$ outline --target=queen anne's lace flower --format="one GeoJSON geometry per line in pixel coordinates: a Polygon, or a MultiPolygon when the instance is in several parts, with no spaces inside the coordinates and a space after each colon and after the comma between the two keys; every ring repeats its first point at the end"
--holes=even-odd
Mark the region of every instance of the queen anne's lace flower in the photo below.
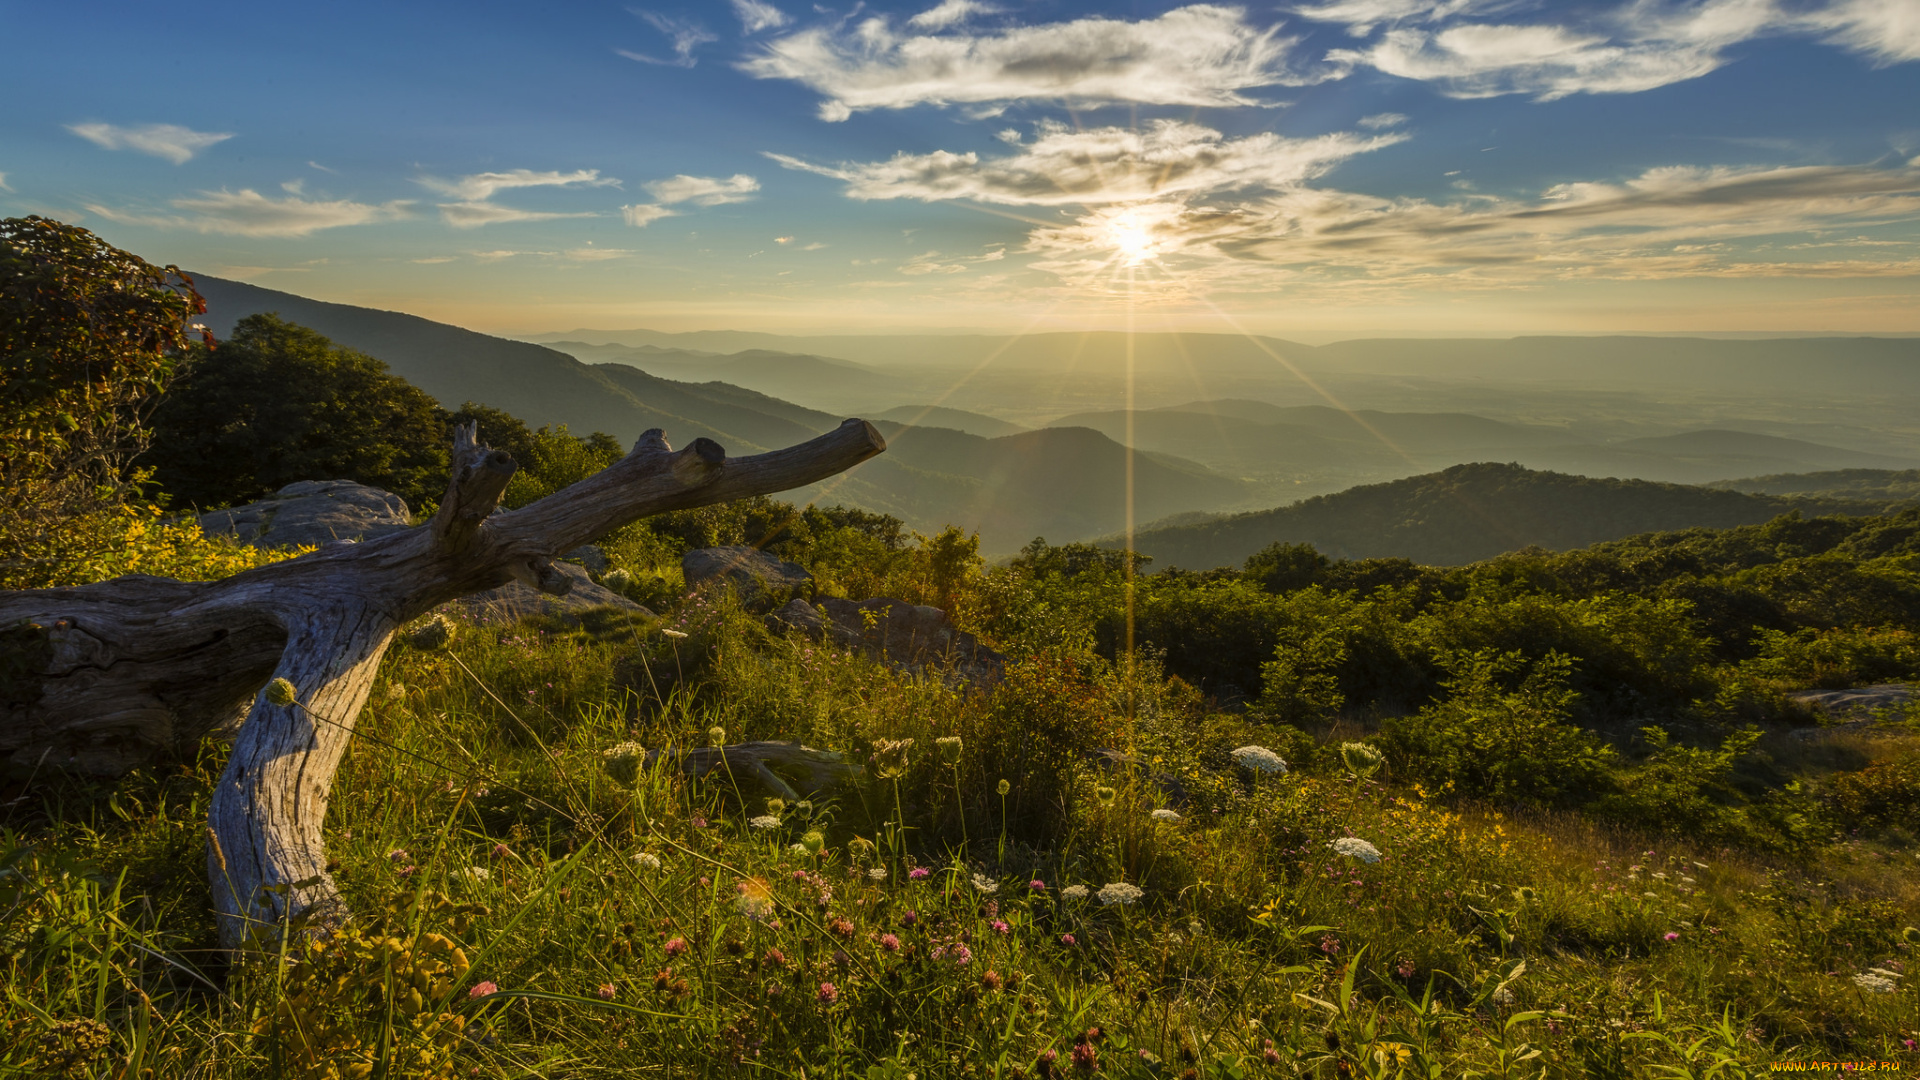
{"type": "Polygon", "coordinates": [[[1237,764],[1257,772],[1283,774],[1289,770],[1286,763],[1276,752],[1261,746],[1249,745],[1233,750],[1230,755],[1237,764]]]}
{"type": "Polygon", "coordinates": [[[1144,895],[1142,890],[1130,884],[1118,882],[1105,885],[1095,894],[1103,905],[1123,905],[1135,903],[1144,895]]]}
{"type": "Polygon", "coordinates": [[[454,875],[469,882],[483,882],[490,879],[490,871],[484,867],[470,866],[457,871],[454,875]]]}
{"type": "Polygon", "coordinates": [[[1897,984],[1891,979],[1884,976],[1867,973],[1853,975],[1852,980],[1862,990],[1874,993],[1894,993],[1897,989],[1897,984]]]}
{"type": "Polygon", "coordinates": [[[657,870],[661,868],[661,860],[653,854],[645,852],[638,852],[631,856],[631,861],[646,870],[657,870]]]}
{"type": "Polygon", "coordinates": [[[1330,842],[1328,846],[1339,855],[1358,859],[1367,863],[1378,863],[1382,857],[1381,852],[1373,845],[1367,841],[1352,837],[1343,837],[1330,842]]]}
{"type": "Polygon", "coordinates": [[[1154,809],[1149,816],[1156,821],[1172,823],[1182,820],[1181,815],[1170,809],[1154,809]]]}
{"type": "Polygon", "coordinates": [[[886,880],[888,876],[888,870],[884,867],[876,867],[868,869],[867,873],[869,879],[876,882],[886,880]]]}
{"type": "Polygon", "coordinates": [[[975,889],[983,894],[992,894],[996,892],[999,886],[997,882],[983,874],[972,874],[972,883],[975,889]]]}
{"type": "Polygon", "coordinates": [[[1062,897],[1071,900],[1084,900],[1089,896],[1089,890],[1085,885],[1075,885],[1067,886],[1061,890],[1062,897]]]}
{"type": "Polygon", "coordinates": [[[750,818],[748,824],[755,829],[766,830],[777,829],[780,825],[780,819],[776,816],[770,815],[761,815],[750,818]]]}

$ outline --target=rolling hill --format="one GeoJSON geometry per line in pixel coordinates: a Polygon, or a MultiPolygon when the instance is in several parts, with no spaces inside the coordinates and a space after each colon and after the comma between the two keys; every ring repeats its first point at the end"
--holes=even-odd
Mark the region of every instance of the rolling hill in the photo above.
{"type": "Polygon", "coordinates": [[[1019,433],[1030,429],[1020,424],[976,412],[934,405],[902,405],[877,413],[873,419],[891,421],[908,426],[945,428],[990,438],[1019,433]]]}
{"type": "Polygon", "coordinates": [[[1199,569],[1239,564],[1256,551],[1278,541],[1311,543],[1324,554],[1341,558],[1400,557],[1435,565],[1459,565],[1531,545],[1562,551],[1638,533],[1755,524],[1796,509],[1808,514],[1868,514],[1880,512],[1884,504],[1829,498],[1791,498],[1637,480],[1598,480],[1499,464],[1467,464],[1428,474],[1311,498],[1289,506],[1139,532],[1132,545],[1160,565],[1199,569]]]}
{"type": "Polygon", "coordinates": [[[1716,482],[1706,486],[1750,493],[1878,501],[1920,499],[1920,470],[1843,469],[1808,473],[1770,475],[1716,482]]]}

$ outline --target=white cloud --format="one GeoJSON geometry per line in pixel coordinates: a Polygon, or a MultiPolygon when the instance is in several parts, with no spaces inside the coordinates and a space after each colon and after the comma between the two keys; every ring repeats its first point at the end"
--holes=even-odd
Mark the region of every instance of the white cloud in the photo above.
{"type": "Polygon", "coordinates": [[[1361,37],[1368,36],[1377,25],[1410,21],[1433,22],[1495,6],[1499,0],[1390,0],[1336,0],[1332,3],[1295,8],[1296,13],[1311,20],[1346,24],[1350,34],[1361,37]]]}
{"type": "Polygon", "coordinates": [[[794,80],[824,95],[819,115],[829,121],[845,120],[854,112],[925,105],[973,104],[991,116],[995,106],[1029,99],[1089,103],[1127,102],[1215,107],[1259,104],[1243,91],[1278,84],[1296,85],[1316,80],[1289,72],[1286,63],[1292,41],[1248,24],[1242,9],[1198,3],[1140,21],[1098,17],[979,33],[896,35],[884,17],[870,17],[848,30],[841,27],[808,29],[775,40],[740,66],[755,77],[794,80]]]}
{"type": "Polygon", "coordinates": [[[630,226],[643,228],[660,219],[673,216],[677,216],[677,212],[667,207],[653,204],[624,205],[621,209],[624,220],[630,226]]]}
{"type": "Polygon", "coordinates": [[[1447,28],[1436,33],[1413,29],[1390,29],[1376,45],[1364,50],[1336,50],[1328,55],[1336,61],[1368,64],[1390,75],[1440,84],[1451,97],[1474,98],[1528,92],[1544,102],[1577,93],[1623,93],[1643,91],[1702,76],[1722,65],[1719,47],[1670,41],[1617,45],[1603,35],[1579,32],[1560,26],[1472,24],[1447,28]]]}
{"type": "Polygon", "coordinates": [[[668,17],[649,12],[636,12],[647,22],[669,38],[675,55],[673,59],[662,59],[624,49],[615,49],[616,53],[629,59],[645,63],[664,66],[693,67],[697,62],[692,54],[698,46],[719,40],[717,36],[695,21],[668,17]]]}
{"type": "Polygon", "coordinates": [[[173,199],[170,204],[179,214],[149,214],[88,205],[89,210],[115,222],[162,228],[183,228],[205,233],[221,233],[253,237],[303,237],[324,229],[375,223],[404,216],[410,201],[402,200],[376,205],[344,200],[307,199],[296,193],[277,200],[250,189],[236,191],[202,192],[196,197],[173,199]]]}
{"type": "Polygon", "coordinates": [[[585,247],[566,250],[563,254],[566,259],[578,262],[597,262],[624,258],[634,253],[631,249],[585,247]]]}
{"type": "Polygon", "coordinates": [[[733,8],[742,22],[744,33],[753,34],[765,29],[778,28],[786,25],[790,20],[786,14],[763,0],[731,0],[733,8]]]}
{"type": "Polygon", "coordinates": [[[181,126],[169,124],[156,124],[137,127],[124,127],[98,122],[68,125],[68,130],[108,150],[127,149],[163,158],[177,165],[186,163],[201,150],[233,137],[231,133],[200,132],[181,126]]]}
{"type": "Polygon", "coordinates": [[[1825,31],[1826,40],[1865,54],[1881,64],[1920,60],[1920,5],[1910,0],[1841,0],[1827,8],[1809,15],[1806,20],[1813,29],[1825,31]]]}
{"type": "Polygon", "coordinates": [[[768,155],[783,165],[845,181],[849,197],[860,199],[965,199],[1009,205],[1058,205],[1130,202],[1169,196],[1253,188],[1278,189],[1322,174],[1343,160],[1403,140],[1400,134],[1365,136],[1344,133],[1292,140],[1268,132],[1233,140],[1210,128],[1180,121],[1158,120],[1139,130],[1111,127],[1075,131],[1053,122],[1040,125],[1036,139],[1019,146],[1019,154],[984,160],[976,153],[899,154],[885,162],[822,167],[781,155],[768,155]]]}
{"type": "Polygon", "coordinates": [[[499,223],[594,216],[590,213],[558,213],[523,210],[500,205],[489,201],[499,191],[533,187],[595,187],[618,186],[620,181],[612,177],[602,178],[596,168],[567,172],[518,169],[504,172],[486,172],[449,180],[422,176],[415,182],[455,200],[438,205],[444,221],[457,228],[470,228],[499,223]]]}
{"type": "Polygon", "coordinates": [[[1377,130],[1405,125],[1410,119],[1404,114],[1389,112],[1362,117],[1358,122],[1359,126],[1372,130],[1377,130]]]}
{"type": "Polygon", "coordinates": [[[660,202],[666,204],[688,202],[705,207],[748,201],[759,188],[759,181],[750,175],[739,174],[726,178],[689,176],[682,174],[663,180],[647,183],[644,188],[660,202]]]}
{"type": "Polygon", "coordinates": [[[940,30],[963,23],[972,16],[999,13],[1000,9],[977,0],[943,0],[938,5],[912,16],[908,21],[909,26],[930,30],[940,30]]]}
{"type": "Polygon", "coordinates": [[[934,250],[911,257],[897,268],[897,272],[907,276],[943,275],[967,272],[968,268],[964,263],[941,262],[941,252],[934,250]]]}
{"type": "Polygon", "coordinates": [[[7,184],[7,172],[0,172],[0,191],[12,191],[13,189],[7,184]]]}

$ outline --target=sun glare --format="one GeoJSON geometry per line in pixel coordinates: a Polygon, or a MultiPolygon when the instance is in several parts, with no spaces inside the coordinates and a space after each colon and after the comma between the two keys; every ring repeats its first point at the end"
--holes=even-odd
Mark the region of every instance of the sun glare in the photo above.
{"type": "Polygon", "coordinates": [[[1132,208],[1115,214],[1102,222],[1096,235],[1096,243],[1115,252],[1122,265],[1136,266],[1158,257],[1161,252],[1160,245],[1155,235],[1151,216],[1141,208],[1132,208]]]}

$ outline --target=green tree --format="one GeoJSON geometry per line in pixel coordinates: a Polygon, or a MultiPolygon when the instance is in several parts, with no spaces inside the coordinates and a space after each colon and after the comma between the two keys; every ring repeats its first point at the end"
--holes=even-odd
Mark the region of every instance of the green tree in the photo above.
{"type": "Polygon", "coordinates": [[[161,488],[185,503],[202,506],[248,501],[300,480],[349,479],[392,491],[416,506],[442,496],[448,470],[447,416],[431,398],[369,355],[337,346],[320,334],[267,313],[244,318],[217,351],[198,349],[154,414],[155,446],[148,460],[161,488]]]}
{"type": "Polygon", "coordinates": [[[45,542],[46,534],[74,516],[118,504],[128,489],[130,463],[146,443],[145,418],[157,394],[165,388],[189,339],[188,319],[206,309],[190,280],[174,266],[158,267],[104,242],[88,230],[35,216],[0,220],[0,546],[19,553],[45,542]]]}
{"type": "Polygon", "coordinates": [[[1270,592],[1283,593],[1305,588],[1315,583],[1327,572],[1331,562],[1310,544],[1276,542],[1247,558],[1244,574],[1270,592]]]}

